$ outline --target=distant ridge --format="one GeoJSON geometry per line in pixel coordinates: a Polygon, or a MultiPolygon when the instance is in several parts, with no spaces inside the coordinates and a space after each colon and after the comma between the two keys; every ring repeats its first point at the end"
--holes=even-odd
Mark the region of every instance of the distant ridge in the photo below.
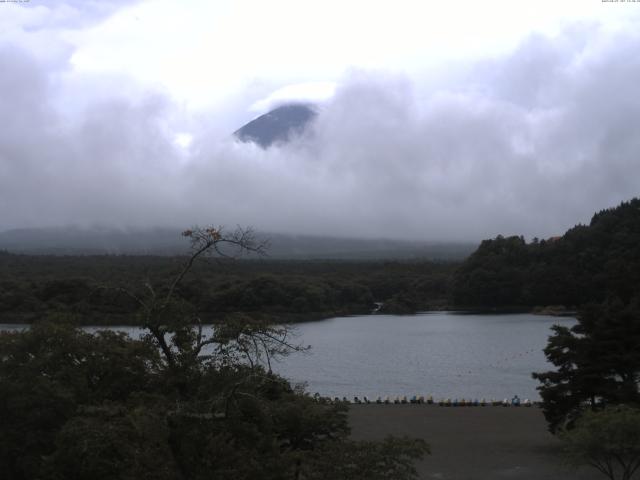
{"type": "Polygon", "coordinates": [[[275,143],[286,142],[294,135],[302,133],[306,129],[310,122],[314,120],[317,115],[315,107],[310,104],[287,104],[279,107],[253,120],[234,132],[234,136],[243,142],[252,142],[257,144],[266,149],[275,143]]]}
{"type": "MultiPolygon", "coordinates": [[[[0,249],[12,253],[60,255],[181,255],[187,251],[188,245],[180,234],[180,230],[167,228],[141,229],[118,229],[98,228],[58,227],[54,228],[17,229],[0,232],[0,249]]],[[[476,245],[471,243],[408,241],[384,239],[364,239],[282,234],[257,232],[257,238],[269,240],[268,258],[309,260],[318,259],[357,260],[403,260],[418,259],[441,260],[458,260],[464,258],[472,252],[476,245]]]]}

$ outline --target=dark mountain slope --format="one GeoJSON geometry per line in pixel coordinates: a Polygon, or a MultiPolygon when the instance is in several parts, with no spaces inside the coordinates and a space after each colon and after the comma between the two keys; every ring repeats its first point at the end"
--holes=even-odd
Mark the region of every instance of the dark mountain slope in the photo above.
{"type": "Polygon", "coordinates": [[[312,120],[316,117],[317,113],[315,109],[312,105],[304,104],[292,104],[279,107],[253,120],[237,130],[234,134],[238,139],[244,142],[255,142],[263,148],[267,148],[276,143],[288,141],[292,136],[303,132],[312,120]]]}

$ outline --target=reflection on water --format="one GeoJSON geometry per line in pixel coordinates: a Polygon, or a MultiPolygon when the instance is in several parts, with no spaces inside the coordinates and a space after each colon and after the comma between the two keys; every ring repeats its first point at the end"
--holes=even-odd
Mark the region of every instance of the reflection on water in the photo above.
{"type": "MultiPolygon", "coordinates": [[[[294,325],[298,343],[312,346],[310,351],[289,356],[274,365],[274,370],[296,383],[307,382],[309,392],[330,396],[352,396],[432,395],[436,398],[444,397],[459,398],[510,398],[516,394],[523,398],[538,399],[537,384],[531,377],[532,371],[543,371],[550,368],[542,351],[550,334],[550,327],[555,324],[570,326],[575,323],[575,319],[524,314],[474,315],[440,312],[405,316],[373,315],[335,318],[327,320],[294,325]]],[[[137,327],[112,327],[137,339],[143,332],[137,327]]],[[[0,325],[1,330],[24,329],[25,325],[0,325]]],[[[86,327],[87,331],[93,332],[104,327],[86,327]]]]}

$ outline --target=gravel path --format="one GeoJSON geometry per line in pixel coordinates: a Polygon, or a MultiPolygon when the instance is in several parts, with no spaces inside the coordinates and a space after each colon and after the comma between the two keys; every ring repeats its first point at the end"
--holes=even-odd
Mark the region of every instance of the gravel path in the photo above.
{"type": "Polygon", "coordinates": [[[468,480],[515,479],[520,480],[603,480],[602,474],[585,466],[577,471],[564,466],[558,457],[559,443],[546,429],[546,424],[541,410],[535,407],[443,407],[428,405],[370,405],[352,405],[349,414],[353,438],[364,440],[380,439],[390,434],[398,436],[405,435],[424,438],[431,446],[432,454],[417,464],[421,479],[468,480]]]}

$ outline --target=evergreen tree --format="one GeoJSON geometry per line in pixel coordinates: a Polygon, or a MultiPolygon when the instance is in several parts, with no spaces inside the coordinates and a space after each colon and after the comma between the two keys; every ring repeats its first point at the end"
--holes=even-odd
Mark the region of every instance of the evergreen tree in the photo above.
{"type": "Polygon", "coordinates": [[[586,307],[580,313],[577,324],[571,328],[557,326],[553,327],[553,333],[544,352],[549,360],[558,370],[533,374],[542,384],[539,389],[543,402],[544,413],[552,433],[563,427],[570,427],[585,409],[596,410],[610,404],[640,404],[640,393],[638,389],[640,377],[640,303],[637,298],[626,304],[616,298],[603,303],[586,307]]]}
{"type": "Polygon", "coordinates": [[[566,232],[563,236],[526,243],[522,237],[501,237],[483,241],[479,247],[456,271],[452,285],[452,297],[455,305],[484,307],[564,305],[568,307],[578,307],[593,302],[601,302],[613,295],[627,302],[640,293],[640,199],[636,198],[617,207],[596,213],[588,226],[578,225],[566,232]]]}

